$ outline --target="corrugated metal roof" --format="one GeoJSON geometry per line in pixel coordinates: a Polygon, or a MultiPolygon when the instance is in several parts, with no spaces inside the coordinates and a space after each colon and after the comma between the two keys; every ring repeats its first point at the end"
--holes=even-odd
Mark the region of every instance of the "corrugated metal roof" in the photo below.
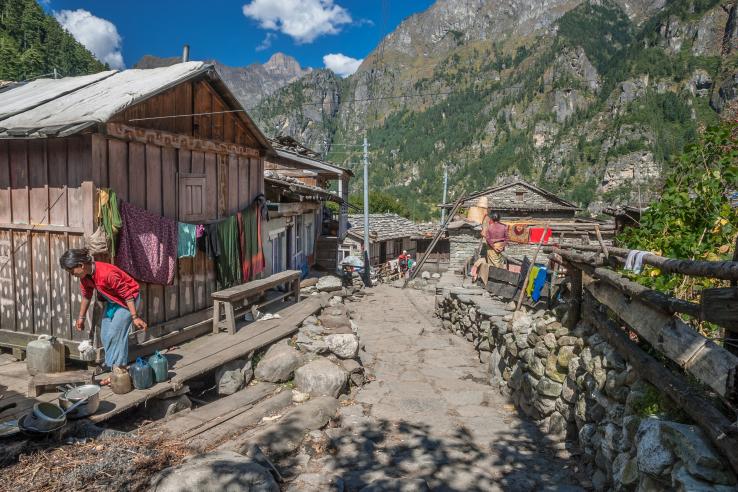
{"type": "Polygon", "coordinates": [[[58,80],[43,79],[36,81],[39,88],[43,88],[45,95],[33,93],[33,87],[27,88],[34,82],[0,93],[0,106],[3,112],[13,113],[5,110],[5,101],[13,101],[14,108],[27,108],[8,117],[0,117],[0,138],[14,138],[43,137],[49,135],[62,136],[72,134],[97,123],[104,123],[118,113],[130,106],[210,70],[212,65],[201,62],[188,62],[161,68],[141,70],[135,69],[116,72],[91,83],[89,78],[94,76],[73,77],[58,80]]]}

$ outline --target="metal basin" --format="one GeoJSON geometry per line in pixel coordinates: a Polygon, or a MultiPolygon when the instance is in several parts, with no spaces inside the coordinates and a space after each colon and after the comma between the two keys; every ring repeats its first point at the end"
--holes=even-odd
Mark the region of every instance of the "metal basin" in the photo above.
{"type": "Polygon", "coordinates": [[[100,386],[91,384],[76,387],[66,391],[59,397],[59,403],[62,409],[66,410],[74,404],[87,398],[87,401],[81,404],[66,415],[70,418],[80,418],[92,415],[97,411],[100,402],[99,398],[100,386]]]}
{"type": "Polygon", "coordinates": [[[26,416],[25,421],[25,425],[30,428],[43,432],[53,430],[62,426],[66,423],[66,417],[62,409],[58,406],[54,404],[46,402],[42,402],[34,404],[33,411],[26,416]]]}

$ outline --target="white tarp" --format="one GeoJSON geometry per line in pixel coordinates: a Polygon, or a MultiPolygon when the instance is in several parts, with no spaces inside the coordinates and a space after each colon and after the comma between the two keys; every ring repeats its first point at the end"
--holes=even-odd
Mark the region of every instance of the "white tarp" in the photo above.
{"type": "MultiPolygon", "coordinates": [[[[73,127],[77,130],[95,123],[104,123],[116,114],[130,106],[210,69],[211,65],[200,62],[187,62],[161,68],[140,70],[136,69],[125,70],[69,93],[62,95],[43,104],[0,121],[0,132],[6,135],[15,134],[26,129],[26,135],[31,136],[44,134],[43,128],[73,127]]],[[[6,97],[26,86],[22,86],[2,94],[6,97]]]]}
{"type": "Polygon", "coordinates": [[[100,80],[115,74],[117,70],[111,70],[90,75],[75,77],[67,77],[59,79],[38,79],[15,88],[0,92],[0,120],[28,110],[100,80]]]}

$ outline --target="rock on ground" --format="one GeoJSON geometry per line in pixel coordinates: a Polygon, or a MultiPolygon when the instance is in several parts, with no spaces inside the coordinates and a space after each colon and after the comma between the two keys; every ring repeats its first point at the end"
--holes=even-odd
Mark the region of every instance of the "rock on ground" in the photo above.
{"type": "Polygon", "coordinates": [[[352,334],[333,334],[325,337],[325,341],[330,351],[337,356],[343,359],[351,359],[357,355],[359,347],[359,341],[357,336],[352,334]]]}
{"type": "Polygon", "coordinates": [[[348,377],[348,373],[343,369],[325,358],[319,358],[295,370],[294,382],[298,390],[308,393],[314,396],[328,396],[337,397],[346,385],[348,377]]]}
{"type": "Polygon", "coordinates": [[[231,395],[238,391],[252,380],[254,373],[250,356],[248,359],[237,359],[229,362],[219,367],[216,371],[215,378],[219,395],[231,395]]]}
{"type": "Polygon", "coordinates": [[[191,408],[192,404],[189,398],[185,395],[181,395],[165,399],[153,398],[146,403],[146,415],[148,419],[156,420],[164,418],[174,414],[175,413],[191,408]]]}
{"type": "Polygon", "coordinates": [[[341,290],[343,286],[340,278],[333,276],[324,276],[319,279],[316,286],[319,291],[324,292],[332,292],[341,290]]]}
{"type": "Polygon", "coordinates": [[[246,457],[232,451],[219,451],[196,456],[175,467],[163,470],[152,478],[150,490],[157,492],[212,491],[280,492],[280,488],[272,476],[265,468],[246,457]]]}
{"type": "Polygon", "coordinates": [[[287,340],[283,340],[271,346],[258,364],[255,371],[255,375],[258,380],[272,382],[284,382],[289,380],[293,372],[299,367],[303,360],[301,354],[295,349],[288,344],[287,340]]]}

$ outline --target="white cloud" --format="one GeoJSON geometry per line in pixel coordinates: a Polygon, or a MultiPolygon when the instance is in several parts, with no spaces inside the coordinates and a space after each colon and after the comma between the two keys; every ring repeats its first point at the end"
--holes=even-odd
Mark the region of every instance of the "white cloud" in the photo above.
{"type": "Polygon", "coordinates": [[[254,49],[257,51],[263,51],[271,47],[272,43],[272,42],[277,36],[276,34],[271,32],[267,32],[265,37],[261,43],[254,49]]]}
{"type": "Polygon", "coordinates": [[[243,6],[243,14],[247,17],[258,21],[261,28],[281,32],[291,37],[298,43],[310,43],[321,35],[338,33],[343,25],[351,23],[352,19],[349,12],[345,8],[334,4],[333,0],[253,0],[243,6]]]}
{"type": "Polygon", "coordinates": [[[121,49],[122,39],[113,23],[109,21],[95,16],[88,11],[81,9],[76,10],[64,10],[54,13],[55,18],[72,36],[89,50],[97,59],[115,69],[121,69],[125,68],[121,49]]]}
{"type": "Polygon", "coordinates": [[[323,61],[326,67],[341,77],[346,77],[354,73],[362,63],[363,59],[356,59],[339,53],[337,54],[328,54],[323,57],[323,61]]]}

